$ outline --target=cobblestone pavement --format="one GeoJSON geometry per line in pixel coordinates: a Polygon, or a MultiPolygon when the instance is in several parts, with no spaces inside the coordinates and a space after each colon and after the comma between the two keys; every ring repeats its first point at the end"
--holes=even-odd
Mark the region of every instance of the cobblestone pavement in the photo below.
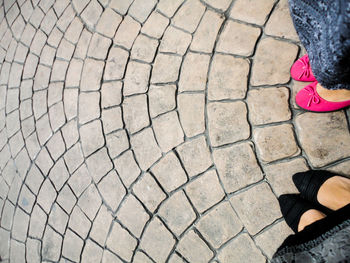
{"type": "Polygon", "coordinates": [[[2,0],[0,11],[0,253],[3,262],[230,262],[266,262],[290,231],[281,217],[277,199],[279,194],[297,191],[290,181],[293,173],[311,168],[323,168],[350,174],[350,154],[349,111],[322,114],[308,113],[298,109],[294,102],[295,93],[306,84],[290,81],[289,69],[295,59],[304,53],[292,25],[286,0],[56,0],[2,0]]]}

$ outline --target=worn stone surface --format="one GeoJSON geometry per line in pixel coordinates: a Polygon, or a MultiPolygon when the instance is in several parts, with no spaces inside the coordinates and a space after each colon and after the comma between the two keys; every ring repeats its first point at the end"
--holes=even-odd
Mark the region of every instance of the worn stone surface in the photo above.
{"type": "Polygon", "coordinates": [[[231,206],[228,202],[224,202],[214,208],[207,214],[198,221],[197,227],[200,232],[210,243],[213,247],[217,249],[226,242],[237,234],[243,228],[242,224],[236,214],[233,210],[231,206]]]}
{"type": "Polygon", "coordinates": [[[281,125],[254,129],[253,134],[254,139],[257,145],[257,152],[263,162],[270,162],[281,159],[294,156],[299,154],[300,150],[296,143],[292,127],[290,124],[283,124],[281,125]]]}
{"type": "Polygon", "coordinates": [[[262,262],[260,263],[267,262],[262,254],[258,249],[251,238],[247,234],[243,234],[238,237],[230,242],[224,249],[222,249],[217,258],[223,263],[236,262],[251,262],[251,260],[255,262],[262,262]]]}
{"type": "Polygon", "coordinates": [[[162,222],[158,218],[154,218],[148,226],[145,232],[141,242],[140,247],[146,251],[150,257],[159,262],[164,262],[170,253],[175,243],[175,240],[171,233],[167,230],[162,222]]]}
{"type": "Polygon", "coordinates": [[[190,183],[186,188],[186,192],[196,208],[199,212],[203,212],[221,200],[224,196],[224,192],[219,182],[216,171],[210,170],[190,183]]]}
{"type": "Polygon", "coordinates": [[[0,255],[3,262],[163,262],[268,262],[275,250],[290,232],[281,216],[276,197],[282,194],[296,192],[291,176],[296,172],[321,168],[350,176],[350,155],[349,110],[322,114],[305,113],[295,105],[295,94],[308,83],[290,81],[289,69],[296,57],[306,54],[294,31],[286,0],[122,0],[7,0],[0,3],[0,255]]]}
{"type": "Polygon", "coordinates": [[[281,217],[281,213],[279,209],[279,205],[277,199],[273,194],[269,186],[265,182],[258,185],[245,191],[231,197],[230,201],[238,214],[239,218],[240,218],[250,234],[255,234],[265,227],[270,224],[278,218],[281,217]],[[271,209],[266,209],[268,207],[271,209]]]}
{"type": "Polygon", "coordinates": [[[206,85],[208,68],[209,66],[210,56],[191,52],[186,54],[181,70],[179,82],[179,91],[193,91],[204,90],[206,85]]]}
{"type": "Polygon", "coordinates": [[[224,148],[216,149],[213,153],[214,162],[217,168],[219,176],[224,186],[226,192],[230,193],[240,189],[248,185],[256,182],[262,179],[263,175],[256,159],[254,153],[252,146],[248,143],[244,143],[224,148]]]}
{"type": "Polygon", "coordinates": [[[146,212],[142,205],[133,195],[129,195],[125,200],[123,204],[117,214],[118,219],[136,236],[139,238],[145,225],[149,218],[149,216],[146,212]]]}
{"type": "Polygon", "coordinates": [[[182,234],[185,229],[191,225],[196,218],[196,215],[191,206],[184,193],[181,191],[177,192],[165,201],[162,205],[159,210],[159,215],[163,218],[164,222],[168,225],[172,232],[178,236],[182,234]]]}
{"type": "Polygon", "coordinates": [[[194,36],[190,48],[195,51],[204,52],[208,52],[206,53],[212,52],[217,35],[217,34],[224,19],[223,16],[213,11],[207,10],[203,16],[194,36]]]}
{"type": "Polygon", "coordinates": [[[217,51],[227,53],[244,56],[249,56],[253,54],[255,45],[260,34],[261,30],[257,27],[248,26],[244,24],[232,21],[228,21],[225,25],[224,29],[221,35],[218,43],[216,49],[217,51]]]}
{"type": "Polygon", "coordinates": [[[156,57],[152,71],[151,83],[162,83],[175,82],[178,78],[180,65],[182,60],[179,56],[163,54],[160,54],[156,57]]]}
{"type": "Polygon", "coordinates": [[[159,182],[166,191],[170,192],[175,189],[182,185],[187,181],[187,177],[185,172],[181,165],[179,160],[176,155],[172,151],[166,155],[152,168],[152,172],[155,176],[159,182]]]}
{"type": "Polygon", "coordinates": [[[136,160],[137,160],[139,164],[141,169],[145,170],[149,168],[153,163],[161,157],[161,151],[156,142],[155,139],[154,135],[151,129],[152,128],[148,128],[131,137],[130,141],[131,145],[135,152],[136,160]]]}
{"type": "Polygon", "coordinates": [[[191,42],[192,38],[192,36],[188,33],[182,31],[172,26],[169,26],[165,32],[160,45],[159,50],[162,52],[174,53],[175,54],[184,55],[187,49],[191,42]]]}
{"type": "Polygon", "coordinates": [[[296,117],[296,128],[299,134],[299,138],[301,145],[305,151],[312,165],[316,167],[321,167],[337,160],[341,159],[350,154],[350,136],[344,112],[327,113],[320,115],[316,113],[306,113],[296,117]]]}
{"type": "Polygon", "coordinates": [[[155,55],[156,50],[158,46],[158,41],[143,35],[139,35],[136,39],[133,45],[133,47],[131,51],[131,58],[141,60],[149,63],[152,62],[155,55]]]}
{"type": "Polygon", "coordinates": [[[174,109],[176,106],[176,97],[175,99],[176,86],[174,85],[163,85],[159,86],[151,85],[148,92],[149,106],[150,115],[152,118],[158,116],[158,115],[174,109]]]}
{"type": "Polygon", "coordinates": [[[134,96],[126,98],[123,102],[123,106],[124,120],[126,125],[126,129],[131,133],[134,133],[149,125],[149,119],[147,109],[148,108],[146,95],[136,95],[138,96],[134,96]]]}
{"type": "Polygon", "coordinates": [[[119,223],[115,222],[113,222],[113,226],[110,234],[108,238],[106,243],[107,247],[111,249],[114,253],[118,254],[123,259],[129,261],[131,260],[133,251],[136,247],[137,243],[136,239],[134,238],[124,229],[122,227],[119,223]]]}
{"type": "Polygon", "coordinates": [[[290,79],[290,68],[296,57],[298,51],[298,47],[296,45],[285,42],[280,41],[272,38],[265,38],[260,41],[257,47],[254,63],[252,69],[252,74],[250,83],[255,86],[264,85],[282,84],[287,83],[290,79]]]}
{"type": "Polygon", "coordinates": [[[204,135],[183,144],[177,148],[179,154],[182,162],[189,176],[192,177],[199,174],[203,172],[211,166],[212,162],[209,150],[204,135]]]}
{"type": "Polygon", "coordinates": [[[147,173],[134,185],[133,189],[135,194],[150,211],[153,212],[166,197],[166,196],[162,190],[157,184],[155,180],[153,178],[149,173],[147,173]]]}
{"type": "Polygon", "coordinates": [[[261,248],[266,255],[267,255],[269,259],[271,259],[273,255],[277,250],[279,246],[275,244],[282,244],[284,240],[284,236],[292,235],[294,233],[293,232],[284,221],[283,221],[274,225],[270,228],[264,231],[255,237],[255,241],[257,246],[261,248]],[[272,242],[273,239],[279,239],[278,242],[272,242]]]}
{"type": "Polygon", "coordinates": [[[291,118],[291,112],[289,108],[288,102],[289,96],[289,92],[287,88],[281,87],[283,88],[262,88],[257,90],[253,90],[248,93],[247,101],[249,110],[249,118],[252,124],[257,125],[266,124],[275,122],[286,121],[291,118]],[[266,103],[266,100],[270,97],[275,98],[270,103],[266,103]]]}
{"type": "Polygon", "coordinates": [[[308,166],[303,158],[297,158],[290,161],[274,164],[264,166],[264,170],[268,181],[272,187],[274,191],[278,196],[284,194],[293,193],[297,193],[298,191],[294,184],[292,180],[292,175],[299,172],[308,171],[308,166]]]}
{"type": "Polygon", "coordinates": [[[159,145],[163,152],[167,152],[180,144],[184,141],[184,135],[180,125],[179,119],[177,113],[174,111],[170,112],[155,118],[152,122],[156,139],[159,145]]]}
{"type": "Polygon", "coordinates": [[[205,98],[204,94],[179,94],[177,98],[179,115],[182,127],[187,137],[192,137],[201,133],[205,132],[205,113],[204,115],[205,107],[205,98]]]}
{"type": "Polygon", "coordinates": [[[193,33],[197,27],[202,16],[205,10],[205,6],[200,3],[200,1],[196,0],[189,0],[184,3],[173,18],[173,24],[178,27],[182,28],[191,33],[193,33]]]}
{"type": "Polygon", "coordinates": [[[234,4],[232,9],[230,13],[230,17],[254,24],[263,25],[265,22],[275,2],[274,0],[239,0],[234,2],[234,4]]]}
{"type": "Polygon", "coordinates": [[[250,128],[246,118],[247,118],[247,110],[245,104],[241,102],[216,102],[208,104],[207,108],[208,116],[208,125],[209,135],[210,141],[212,146],[218,146],[246,139],[250,136],[250,128]]]}
{"type": "Polygon", "coordinates": [[[247,89],[247,81],[249,69],[249,65],[248,61],[240,58],[235,58],[228,55],[224,55],[218,54],[214,56],[211,66],[211,69],[209,73],[208,90],[208,98],[211,100],[234,99],[241,99],[245,97],[247,89]]]}
{"type": "Polygon", "coordinates": [[[193,262],[209,262],[212,257],[213,257],[213,253],[204,242],[204,241],[200,239],[198,235],[192,230],[189,232],[181,239],[177,248],[177,251],[183,255],[188,261],[193,262]]]}
{"type": "Polygon", "coordinates": [[[266,34],[284,38],[291,39],[296,41],[300,41],[294,27],[293,22],[289,14],[289,7],[288,2],[287,0],[283,0],[278,3],[271,16],[266,26],[265,32],[266,34]]]}

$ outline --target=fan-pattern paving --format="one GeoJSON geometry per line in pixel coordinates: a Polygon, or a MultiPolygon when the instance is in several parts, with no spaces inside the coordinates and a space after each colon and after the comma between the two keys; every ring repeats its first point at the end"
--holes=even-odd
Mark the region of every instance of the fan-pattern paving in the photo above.
{"type": "Polygon", "coordinates": [[[292,24],[286,0],[28,0],[1,0],[0,12],[0,261],[7,262],[267,262],[289,231],[281,216],[276,198],[279,194],[296,191],[291,182],[291,174],[311,168],[324,168],[350,174],[350,152],[349,111],[323,114],[303,113],[293,102],[294,93],[306,84],[290,81],[289,68],[300,53],[300,45],[292,24]]]}

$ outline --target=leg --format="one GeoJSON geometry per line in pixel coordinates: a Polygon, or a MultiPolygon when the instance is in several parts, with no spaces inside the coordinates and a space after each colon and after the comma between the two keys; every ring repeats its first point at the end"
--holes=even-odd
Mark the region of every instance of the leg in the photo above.
{"type": "Polygon", "coordinates": [[[339,102],[343,101],[350,100],[350,90],[345,89],[331,90],[326,89],[321,86],[321,84],[318,84],[317,87],[317,93],[324,99],[328,101],[335,102],[339,102]]]}
{"type": "Polygon", "coordinates": [[[317,194],[317,200],[323,205],[333,210],[337,210],[341,208],[350,203],[350,179],[344,177],[338,176],[334,176],[325,181],[321,186],[317,194]]]}

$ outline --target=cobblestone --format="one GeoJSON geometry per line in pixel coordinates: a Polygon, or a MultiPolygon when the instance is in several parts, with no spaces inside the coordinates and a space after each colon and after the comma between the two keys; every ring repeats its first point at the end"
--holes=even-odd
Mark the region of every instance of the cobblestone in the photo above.
{"type": "Polygon", "coordinates": [[[48,220],[49,225],[54,229],[61,234],[64,234],[68,221],[68,216],[61,207],[56,204],[54,204],[48,220]]]}
{"type": "Polygon", "coordinates": [[[131,51],[131,58],[141,60],[149,63],[153,61],[158,45],[158,41],[150,38],[144,35],[139,35],[136,39],[134,43],[133,47],[131,51]]]}
{"type": "MultiPolygon", "coordinates": [[[[132,61],[133,62],[129,62],[125,75],[124,87],[123,91],[123,95],[132,95],[136,94],[145,93],[148,89],[149,79],[150,75],[151,67],[150,65],[132,61]]],[[[146,53],[148,54],[148,50],[146,53]]],[[[152,57],[151,60],[153,59],[152,57]]]]}
{"type": "Polygon", "coordinates": [[[265,88],[249,91],[247,100],[249,109],[249,116],[250,120],[254,125],[258,125],[276,122],[286,121],[291,118],[291,112],[288,105],[289,92],[287,88],[281,87],[283,88],[265,88]],[[266,101],[267,97],[271,96],[275,98],[271,103],[267,104],[266,101]],[[273,110],[275,109],[280,109],[277,111],[273,110]]]}
{"type": "Polygon", "coordinates": [[[163,218],[164,222],[168,225],[172,232],[178,236],[184,232],[186,228],[190,226],[196,218],[196,215],[191,206],[184,193],[182,192],[177,192],[168,199],[162,205],[159,210],[159,215],[163,218]]]}
{"type": "Polygon", "coordinates": [[[195,91],[204,90],[206,85],[208,68],[209,66],[210,56],[206,55],[189,52],[185,57],[182,67],[180,76],[179,85],[179,91],[195,91]]]}
{"type": "Polygon", "coordinates": [[[208,169],[212,164],[211,156],[204,136],[201,136],[197,138],[183,144],[178,147],[177,150],[188,175],[192,177],[201,173],[208,169]]]}
{"type": "Polygon", "coordinates": [[[285,42],[280,41],[272,38],[266,38],[262,40],[258,45],[252,70],[251,84],[255,86],[262,85],[267,85],[280,84],[287,83],[290,79],[290,68],[297,55],[298,48],[296,45],[285,42]],[[273,49],[273,54],[271,53],[273,49]]]}
{"type": "Polygon", "coordinates": [[[141,23],[143,23],[147,18],[155,6],[157,2],[156,0],[152,0],[145,2],[141,0],[135,0],[131,6],[129,10],[129,14],[133,17],[134,17],[141,23]]]}
{"type": "Polygon", "coordinates": [[[268,16],[275,3],[273,0],[249,0],[249,3],[244,0],[239,0],[234,3],[234,4],[232,9],[230,13],[230,17],[241,20],[251,23],[261,25],[263,25],[267,19],[268,16]]]}
{"type": "Polygon", "coordinates": [[[245,97],[247,89],[247,80],[249,69],[249,64],[246,60],[239,58],[235,58],[231,56],[218,54],[214,56],[211,66],[211,69],[209,73],[208,90],[208,98],[211,100],[234,99],[241,99],[245,97]]]}
{"type": "Polygon", "coordinates": [[[139,175],[141,171],[140,170],[131,151],[126,151],[114,161],[117,171],[121,178],[124,184],[128,187],[134,182],[139,175]]]}
{"type": "Polygon", "coordinates": [[[297,191],[290,178],[295,172],[321,168],[350,176],[348,111],[321,114],[305,113],[294,103],[295,93],[307,84],[290,80],[289,70],[297,55],[306,54],[293,28],[286,0],[151,0],[72,0],[6,0],[0,7],[0,238],[0,257],[5,262],[182,262],[269,262],[275,250],[290,231],[281,217],[276,196],[297,191]]]}
{"type": "Polygon", "coordinates": [[[102,179],[98,185],[98,189],[106,203],[114,212],[117,208],[122,200],[122,199],[126,193],[125,189],[117,175],[116,172],[112,171],[107,176],[102,179]]]}
{"type": "Polygon", "coordinates": [[[129,229],[136,237],[140,238],[143,229],[146,223],[149,219],[149,215],[146,212],[142,205],[133,195],[129,195],[125,200],[122,205],[120,210],[118,211],[117,216],[121,223],[129,229]]]}
{"type": "Polygon", "coordinates": [[[253,54],[256,43],[261,31],[260,29],[256,27],[248,26],[244,24],[232,21],[228,21],[225,26],[223,33],[222,33],[216,48],[217,51],[222,52],[238,55],[245,56],[249,56],[253,54]]]}
{"type": "Polygon", "coordinates": [[[299,154],[300,150],[296,143],[291,125],[287,124],[283,124],[281,125],[262,128],[256,128],[253,133],[254,139],[257,145],[257,151],[261,158],[263,162],[270,162],[288,157],[295,156],[299,154]]]}
{"type": "Polygon", "coordinates": [[[148,107],[147,102],[147,96],[145,95],[136,95],[138,96],[134,96],[126,98],[125,99],[123,103],[123,107],[124,119],[126,127],[126,128],[130,133],[134,133],[139,131],[149,125],[149,118],[147,110],[148,107]]]}
{"type": "Polygon", "coordinates": [[[130,49],[139,32],[141,28],[140,24],[130,16],[126,16],[120,25],[117,31],[114,39],[114,43],[122,46],[128,49],[130,49]]]}
{"type": "Polygon", "coordinates": [[[275,164],[268,165],[264,167],[265,174],[267,179],[272,187],[274,191],[278,196],[283,194],[292,193],[296,193],[298,192],[292,180],[292,175],[298,172],[308,171],[308,168],[303,158],[296,158],[296,159],[286,162],[275,164]]]}
{"type": "Polygon", "coordinates": [[[176,56],[172,55],[159,54],[156,58],[154,64],[152,72],[151,83],[162,83],[173,82],[177,80],[178,78],[180,65],[181,63],[181,57],[176,56]]]}
{"type": "Polygon", "coordinates": [[[190,183],[186,188],[186,192],[196,208],[201,214],[203,212],[221,200],[224,196],[224,192],[221,187],[218,179],[216,171],[211,170],[206,173],[190,183]]]}
{"type": "Polygon", "coordinates": [[[217,168],[219,176],[225,188],[226,192],[231,193],[244,187],[248,185],[256,182],[262,179],[263,175],[256,159],[254,153],[252,146],[248,143],[244,143],[242,144],[236,145],[225,148],[216,149],[213,153],[214,162],[217,168]]]}
{"type": "Polygon", "coordinates": [[[180,124],[177,113],[174,111],[167,113],[158,117],[152,121],[153,126],[156,139],[160,147],[163,152],[167,152],[174,148],[180,144],[184,141],[184,135],[182,130],[180,124]]]}
{"type": "Polygon", "coordinates": [[[267,24],[266,23],[266,28],[265,30],[266,34],[276,36],[278,37],[291,39],[296,41],[300,41],[299,40],[298,36],[294,28],[292,20],[290,16],[289,15],[289,10],[288,1],[283,1],[279,2],[273,12],[267,24]]]}
{"type": "Polygon", "coordinates": [[[233,196],[230,200],[236,211],[239,217],[247,229],[249,233],[253,235],[257,233],[267,225],[271,223],[281,216],[281,212],[279,210],[279,206],[278,202],[276,198],[269,187],[266,183],[262,183],[249,189],[246,191],[233,196]],[[269,210],[265,209],[266,207],[275,208],[269,210]]]}
{"type": "Polygon", "coordinates": [[[136,195],[148,209],[152,212],[156,210],[156,209],[159,205],[166,197],[164,193],[153,178],[149,173],[147,173],[134,185],[133,190],[136,195]]]}
{"type": "Polygon", "coordinates": [[[99,211],[93,223],[93,225],[90,233],[90,237],[100,245],[102,246],[104,245],[113,219],[111,214],[110,214],[105,206],[102,206],[99,211]]]}
{"type": "Polygon", "coordinates": [[[188,232],[180,241],[178,246],[177,249],[188,261],[193,262],[209,262],[212,257],[213,257],[213,253],[207,246],[204,242],[204,241],[200,239],[198,235],[192,230],[193,231],[188,232]]]}
{"type": "Polygon", "coordinates": [[[205,130],[205,98],[204,94],[179,94],[177,98],[178,102],[178,108],[180,120],[185,133],[187,137],[192,137],[199,134],[203,133],[205,130]]]}
{"type": "Polygon", "coordinates": [[[254,244],[251,238],[247,234],[243,234],[233,240],[219,253],[218,258],[222,263],[237,262],[250,262],[251,259],[255,262],[264,262],[266,261],[261,252],[257,248],[254,244]]]}
{"type": "Polygon", "coordinates": [[[192,38],[192,36],[188,33],[182,31],[172,26],[170,26],[165,32],[161,42],[159,50],[162,52],[174,53],[175,54],[184,55],[191,42],[192,38]]]}
{"type": "Polygon", "coordinates": [[[257,246],[261,248],[268,257],[270,259],[271,259],[273,255],[278,248],[278,245],[276,247],[276,244],[283,244],[281,243],[285,240],[281,237],[284,236],[292,235],[293,231],[289,228],[285,222],[279,222],[268,229],[259,234],[255,239],[257,246]],[[271,242],[271,240],[275,239],[279,239],[279,242],[271,242]]]}
{"type": "Polygon", "coordinates": [[[157,116],[168,111],[173,110],[176,106],[175,95],[176,91],[176,87],[175,85],[171,85],[159,86],[151,85],[148,92],[149,106],[150,115],[152,118],[157,116]]]}
{"type": "Polygon", "coordinates": [[[108,80],[116,80],[121,79],[124,75],[124,73],[126,65],[127,60],[129,56],[128,52],[120,48],[116,47],[112,47],[110,51],[107,59],[106,66],[103,79],[108,80]]]}
{"type": "Polygon", "coordinates": [[[147,20],[143,26],[141,32],[152,37],[156,38],[160,38],[163,34],[165,30],[169,23],[169,19],[157,12],[153,12],[147,20]]]}
{"type": "Polygon", "coordinates": [[[207,108],[208,114],[208,123],[209,137],[213,146],[218,146],[246,139],[250,136],[250,128],[246,118],[247,114],[247,110],[245,104],[241,102],[232,102],[226,103],[216,102],[208,104],[207,108]]]}
{"type": "Polygon", "coordinates": [[[82,248],[85,242],[74,233],[70,230],[68,230],[65,234],[64,238],[62,251],[62,255],[71,260],[76,262],[79,261],[82,248]]]}
{"type": "Polygon", "coordinates": [[[225,243],[230,239],[240,232],[243,226],[236,214],[228,202],[225,202],[220,204],[199,220],[197,227],[200,232],[204,237],[205,239],[209,241],[212,246],[217,249],[218,248],[225,243]]]}
{"type": "Polygon", "coordinates": [[[70,216],[69,223],[69,228],[74,230],[81,238],[85,239],[87,236],[91,226],[91,223],[87,217],[81,210],[80,208],[76,206],[73,210],[70,216]]]}
{"type": "Polygon", "coordinates": [[[195,31],[205,10],[205,6],[200,3],[200,1],[196,0],[189,0],[184,3],[173,18],[173,24],[178,27],[182,28],[192,33],[195,31]]]}
{"type": "Polygon", "coordinates": [[[115,32],[119,25],[122,20],[122,17],[111,9],[107,8],[108,9],[105,9],[96,27],[96,31],[110,38],[112,38],[115,34],[115,32]]]}
{"type": "Polygon", "coordinates": [[[148,169],[153,163],[161,157],[161,151],[158,146],[155,140],[154,135],[151,129],[149,128],[148,128],[130,138],[130,141],[131,145],[134,150],[136,158],[137,161],[140,166],[141,169],[144,170],[148,169]]]}
{"type": "Polygon", "coordinates": [[[137,245],[137,241],[123,228],[116,222],[114,222],[113,225],[111,232],[108,239],[107,240],[106,244],[108,248],[109,248],[115,253],[125,260],[130,261],[132,256],[133,251],[137,245]]]}
{"type": "Polygon", "coordinates": [[[175,240],[171,233],[167,230],[162,222],[158,218],[154,218],[151,222],[146,229],[141,241],[140,246],[143,249],[157,262],[164,262],[167,258],[170,252],[175,244],[175,240]]]}
{"type": "Polygon", "coordinates": [[[299,133],[299,138],[302,146],[309,158],[312,165],[316,167],[321,167],[340,159],[343,158],[349,154],[350,147],[350,136],[345,117],[344,112],[336,112],[334,113],[326,113],[316,117],[315,119],[315,113],[307,113],[300,115],[296,118],[296,127],[299,133]],[[337,148],[333,146],[337,144],[337,148]],[[323,144],[320,144],[321,140],[323,144]]]}

